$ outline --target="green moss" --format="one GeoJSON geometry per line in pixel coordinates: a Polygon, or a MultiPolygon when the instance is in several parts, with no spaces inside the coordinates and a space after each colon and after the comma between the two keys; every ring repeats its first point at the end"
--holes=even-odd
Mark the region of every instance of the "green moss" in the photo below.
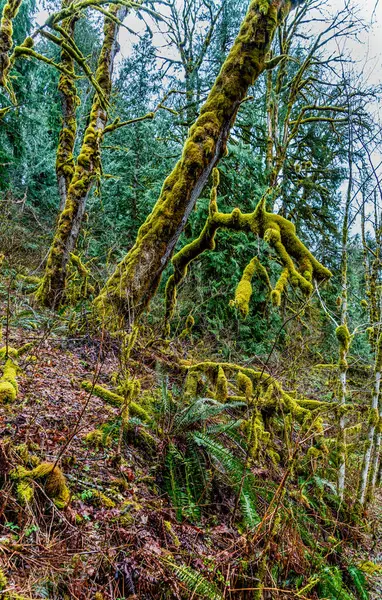
{"type": "Polygon", "coordinates": [[[12,35],[13,37],[13,19],[17,16],[22,0],[8,0],[3,6],[1,22],[0,23],[0,87],[6,87],[8,83],[8,75],[11,65],[11,61],[9,55],[9,51],[11,50],[13,42],[12,35]]]}
{"type": "Polygon", "coordinates": [[[246,375],[240,371],[237,374],[237,383],[240,391],[243,392],[246,398],[247,402],[251,402],[250,401],[253,395],[253,384],[251,378],[246,375]]]}
{"type": "Polygon", "coordinates": [[[83,436],[86,443],[98,449],[103,448],[109,447],[111,444],[111,436],[107,435],[100,429],[96,429],[83,436]]]}
{"type": "MultiPolygon", "coordinates": [[[[61,470],[52,463],[44,462],[31,470],[27,470],[22,467],[18,467],[13,473],[13,478],[17,480],[22,480],[27,479],[26,484],[28,484],[28,480],[33,481],[38,481],[42,483],[44,490],[48,497],[52,499],[54,503],[58,508],[62,508],[66,507],[70,499],[70,493],[66,483],[65,478],[61,470]]],[[[26,486],[23,491],[27,495],[31,493],[26,490],[26,486]]],[[[24,482],[20,481],[18,484],[18,488],[24,482]]]]}
{"type": "Polygon", "coordinates": [[[220,365],[218,368],[216,380],[216,400],[221,402],[225,402],[227,398],[228,394],[228,383],[223,369],[220,365]]]}
{"type": "Polygon", "coordinates": [[[185,327],[182,331],[179,337],[180,340],[185,338],[191,335],[192,329],[195,323],[194,317],[192,315],[188,315],[186,322],[185,327]]]}
{"type": "Polygon", "coordinates": [[[8,359],[5,364],[3,370],[3,374],[0,380],[0,402],[8,401],[12,401],[16,400],[18,392],[18,388],[16,378],[18,370],[17,366],[12,359],[8,359]]]}
{"type": "Polygon", "coordinates": [[[346,324],[342,324],[336,328],[336,335],[339,345],[339,369],[348,369],[347,356],[349,350],[351,341],[351,337],[348,328],[346,324]]]}
{"type": "Polygon", "coordinates": [[[29,482],[25,481],[20,481],[17,485],[16,490],[18,499],[20,503],[24,506],[28,504],[33,500],[34,494],[34,489],[33,487],[29,482]]]}
{"type": "Polygon", "coordinates": [[[243,318],[247,317],[249,310],[249,305],[250,299],[252,295],[252,287],[251,282],[254,275],[255,274],[258,261],[257,257],[254,257],[244,270],[242,277],[236,289],[235,296],[235,303],[239,310],[243,318]]]}
{"type": "Polygon", "coordinates": [[[91,490],[91,496],[90,494],[87,502],[98,508],[105,508],[110,509],[115,508],[116,504],[112,499],[102,492],[98,490],[91,490]]]}
{"type": "Polygon", "coordinates": [[[8,584],[7,578],[3,570],[3,569],[0,568],[0,591],[5,590],[8,584]]]}

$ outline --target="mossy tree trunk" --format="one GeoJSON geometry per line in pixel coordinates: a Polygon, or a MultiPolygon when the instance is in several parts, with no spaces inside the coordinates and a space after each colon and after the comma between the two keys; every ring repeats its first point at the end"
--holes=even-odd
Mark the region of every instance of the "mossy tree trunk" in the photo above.
{"type": "MultiPolygon", "coordinates": [[[[60,202],[60,212],[64,209],[68,191],[74,172],[74,158],[73,154],[77,129],[76,110],[79,103],[75,82],[75,71],[73,58],[64,48],[61,53],[61,62],[72,76],[61,73],[59,80],[58,89],[60,93],[62,112],[62,125],[59,137],[59,142],[56,155],[56,173],[60,202]]],[[[69,18],[62,23],[62,27],[66,33],[72,38],[74,38],[75,26],[76,18],[69,18]]],[[[64,0],[63,4],[63,8],[69,5],[68,0],[64,0]]]]}
{"type": "Polygon", "coordinates": [[[8,74],[11,64],[9,53],[12,47],[13,41],[13,19],[17,16],[22,0],[9,0],[5,4],[2,11],[2,16],[0,24],[0,87],[6,87],[8,80],[8,74]]]}
{"type": "Polygon", "coordinates": [[[382,219],[378,212],[377,195],[375,192],[374,199],[375,248],[372,254],[372,260],[370,265],[369,258],[370,250],[366,239],[365,222],[365,200],[363,200],[361,225],[364,262],[366,295],[368,299],[367,305],[369,314],[370,324],[368,331],[371,348],[375,352],[374,387],[369,416],[369,423],[368,432],[360,479],[359,499],[361,504],[365,504],[367,500],[372,498],[377,481],[379,467],[382,438],[382,405],[380,393],[382,374],[382,332],[380,323],[382,312],[382,297],[380,287],[378,283],[381,265],[382,233],[382,219]]]}
{"type": "MultiPolygon", "coordinates": [[[[122,6],[111,5],[109,12],[114,19],[105,17],[104,32],[104,39],[100,54],[95,79],[103,95],[102,99],[96,92],[92,105],[88,124],[84,136],[81,148],[66,195],[64,207],[60,215],[48,257],[44,275],[35,297],[41,304],[52,307],[58,306],[64,297],[67,268],[70,255],[76,245],[85,211],[87,198],[95,181],[100,174],[100,147],[104,130],[107,123],[107,110],[105,104],[109,100],[111,91],[114,59],[118,49],[117,37],[119,29],[119,22],[126,16],[127,8],[122,6]]],[[[72,94],[72,89],[65,88],[69,93],[71,110],[75,101],[72,94]]]]}
{"type": "Polygon", "coordinates": [[[113,327],[117,326],[116,313],[131,323],[144,309],[157,289],[162,273],[169,261],[182,231],[213,168],[224,153],[228,137],[241,103],[245,97],[249,88],[266,68],[267,57],[275,31],[291,8],[291,3],[284,0],[252,0],[235,42],[225,61],[209,95],[188,135],[181,158],[165,181],[159,198],[153,210],[140,229],[134,245],[109,279],[95,302],[97,310],[105,317],[111,315],[113,327]]]}

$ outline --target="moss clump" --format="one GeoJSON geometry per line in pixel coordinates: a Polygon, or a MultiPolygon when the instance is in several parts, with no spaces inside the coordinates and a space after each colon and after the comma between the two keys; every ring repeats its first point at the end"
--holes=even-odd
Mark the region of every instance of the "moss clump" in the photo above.
{"type": "Polygon", "coordinates": [[[10,347],[6,347],[0,348],[0,360],[5,360],[5,364],[3,367],[3,374],[0,379],[0,401],[12,401],[16,400],[18,392],[18,387],[16,378],[19,371],[19,368],[17,364],[17,359],[28,351],[33,345],[32,343],[28,343],[18,349],[10,347]]]}
{"type": "Polygon", "coordinates": [[[18,392],[18,388],[16,379],[18,367],[13,361],[12,359],[8,359],[5,364],[2,377],[0,379],[0,402],[11,401],[15,401],[17,397],[18,392]]]}
{"type": "Polygon", "coordinates": [[[34,495],[34,488],[29,482],[25,481],[20,481],[17,485],[16,490],[18,499],[21,505],[25,506],[30,503],[33,499],[34,495]]]}
{"type": "MultiPolygon", "coordinates": [[[[14,479],[20,482],[18,485],[19,488],[21,482],[35,481],[41,483],[45,492],[58,508],[64,508],[69,503],[70,497],[70,493],[66,483],[65,477],[60,469],[52,463],[48,462],[43,462],[32,470],[28,470],[20,467],[14,471],[13,476],[14,479]]],[[[31,501],[30,491],[26,491],[25,486],[23,492],[31,501]]]]}
{"type": "Polygon", "coordinates": [[[111,437],[103,432],[102,429],[96,429],[83,436],[86,443],[98,449],[103,448],[109,447],[111,444],[111,437]]]}
{"type": "Polygon", "coordinates": [[[90,493],[87,501],[94,506],[98,508],[106,508],[110,509],[115,508],[116,504],[112,499],[102,492],[98,490],[91,490],[91,495],[90,493]]]}
{"type": "Polygon", "coordinates": [[[252,294],[252,287],[251,283],[255,273],[259,278],[259,279],[269,287],[271,288],[268,274],[264,266],[260,262],[258,258],[254,257],[243,271],[242,277],[236,289],[235,296],[235,304],[238,308],[243,318],[247,317],[249,310],[249,304],[252,294]]]}
{"type": "Polygon", "coordinates": [[[350,346],[351,341],[351,337],[348,328],[346,324],[342,324],[336,328],[336,335],[339,345],[339,368],[347,369],[348,365],[347,360],[347,356],[350,346]]]}
{"type": "Polygon", "coordinates": [[[5,590],[8,584],[7,578],[3,570],[3,569],[0,568],[0,591],[5,590]]]}

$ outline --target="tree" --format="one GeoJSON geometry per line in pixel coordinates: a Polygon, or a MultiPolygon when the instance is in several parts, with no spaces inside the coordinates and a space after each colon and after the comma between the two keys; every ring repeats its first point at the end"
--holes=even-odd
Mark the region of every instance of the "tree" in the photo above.
{"type": "Polygon", "coordinates": [[[235,42],[228,55],[204,105],[189,134],[184,146],[182,157],[165,181],[159,198],[152,212],[141,227],[133,247],[109,279],[95,302],[98,311],[104,315],[112,315],[115,323],[115,312],[130,323],[141,314],[158,286],[163,271],[169,261],[181,233],[212,170],[224,154],[228,137],[240,106],[244,99],[248,89],[265,69],[274,65],[266,63],[272,40],[277,28],[291,9],[291,3],[278,0],[268,2],[253,0],[235,42]]]}

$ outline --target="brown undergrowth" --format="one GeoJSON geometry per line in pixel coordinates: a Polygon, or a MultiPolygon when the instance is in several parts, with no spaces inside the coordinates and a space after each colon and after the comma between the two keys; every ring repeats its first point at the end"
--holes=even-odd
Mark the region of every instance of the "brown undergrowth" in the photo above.
{"type": "MultiPolygon", "coordinates": [[[[20,365],[19,392],[17,400],[0,404],[0,476],[2,484],[0,495],[0,551],[4,598],[96,599],[139,598],[145,599],[184,598],[251,599],[258,585],[257,570],[265,546],[269,563],[266,567],[268,581],[275,577],[274,564],[286,582],[290,572],[297,581],[314,581],[314,568],[308,558],[316,539],[334,567],[347,563],[342,547],[351,539],[362,545],[365,538],[362,525],[345,519],[334,503],[325,516],[309,499],[308,486],[301,486],[298,476],[292,475],[286,492],[287,469],[264,456],[250,469],[257,491],[260,524],[251,532],[231,517],[235,512],[236,494],[231,484],[222,478],[221,469],[216,463],[209,461],[210,492],[201,503],[203,511],[199,520],[180,514],[165,492],[164,458],[170,444],[176,444],[180,451],[184,450],[182,433],[173,433],[174,414],[169,413],[150,425],[130,416],[128,427],[124,426],[120,407],[80,387],[84,379],[110,390],[116,388],[120,366],[114,346],[95,339],[31,333],[21,329],[12,329],[9,333],[10,345],[17,347],[29,341],[34,341],[33,353],[25,357],[20,365]],[[68,502],[58,506],[49,491],[46,479],[31,476],[32,471],[45,462],[61,470],[70,494],[68,502]],[[16,468],[27,469],[34,497],[25,500],[18,489],[14,474],[16,468]],[[273,530],[275,516],[281,508],[286,516],[273,530]],[[302,513],[309,522],[303,532],[298,524],[302,513]],[[266,545],[271,532],[271,544],[266,545]]],[[[183,343],[174,343],[165,349],[154,338],[144,334],[131,354],[130,377],[141,381],[140,403],[148,408],[160,399],[164,381],[169,394],[181,394],[184,377],[183,360],[186,352],[183,343]]],[[[294,597],[292,590],[275,585],[263,593],[278,600],[294,597]]],[[[298,597],[313,600],[319,598],[314,588],[298,597]]]]}

